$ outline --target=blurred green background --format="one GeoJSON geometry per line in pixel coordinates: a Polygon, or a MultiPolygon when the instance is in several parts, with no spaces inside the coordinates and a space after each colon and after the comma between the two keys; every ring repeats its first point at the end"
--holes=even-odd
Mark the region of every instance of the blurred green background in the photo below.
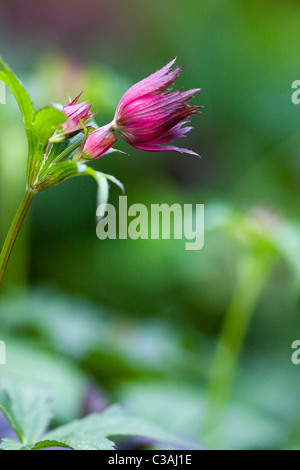
{"type": "MultiPolygon", "coordinates": [[[[300,448],[300,366],[293,365],[291,343],[300,337],[299,299],[300,277],[300,106],[292,105],[292,82],[300,79],[300,4],[295,0],[284,1],[212,0],[112,1],[46,0],[2,0],[0,7],[0,53],[24,82],[37,109],[84,91],[84,97],[92,102],[99,126],[111,120],[118,101],[127,88],[175,58],[186,65],[175,86],[186,88],[202,87],[203,91],[195,98],[205,109],[191,120],[194,129],[182,143],[200,154],[202,159],[173,153],[145,153],[121,143],[120,148],[131,155],[113,154],[94,163],[95,168],[113,174],[125,184],[128,203],[205,204],[206,229],[205,246],[200,252],[185,251],[183,241],[108,240],[99,242],[95,230],[95,185],[88,179],[75,179],[37,196],[12,256],[0,300],[0,338],[7,342],[8,365],[0,367],[3,372],[46,382],[56,396],[56,422],[62,422],[117,401],[207,447],[239,449],[300,448]]],[[[26,141],[18,108],[9,92],[6,105],[0,105],[0,234],[3,241],[24,189],[26,161],[26,141]]],[[[112,187],[111,203],[118,204],[119,191],[112,187]]]]}

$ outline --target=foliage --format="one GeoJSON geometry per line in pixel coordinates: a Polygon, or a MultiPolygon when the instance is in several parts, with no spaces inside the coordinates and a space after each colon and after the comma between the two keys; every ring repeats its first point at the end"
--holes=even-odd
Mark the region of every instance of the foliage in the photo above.
{"type": "Polygon", "coordinates": [[[76,450],[108,450],[115,449],[115,444],[107,437],[118,436],[142,436],[150,439],[166,441],[177,445],[182,442],[175,435],[131,414],[118,406],[113,406],[105,410],[100,414],[94,414],[80,420],[77,420],[48,432],[46,431],[52,417],[52,404],[47,392],[43,389],[31,384],[14,382],[1,376],[0,401],[0,409],[6,417],[19,438],[19,442],[11,439],[3,439],[0,448],[4,450],[39,450],[52,447],[61,447],[76,450]]]}
{"type": "MultiPolygon", "coordinates": [[[[197,253],[187,253],[180,241],[131,241],[115,240],[99,243],[93,229],[94,192],[87,178],[73,178],[36,199],[32,208],[31,221],[17,243],[0,301],[0,338],[6,342],[10,361],[0,369],[22,379],[27,376],[38,387],[40,381],[50,389],[54,399],[54,426],[61,426],[83,415],[82,407],[87,383],[92,378],[109,403],[120,402],[137,414],[189,439],[203,442],[203,424],[206,413],[208,385],[217,343],[248,257],[269,253],[274,260],[251,314],[227,406],[224,447],[231,449],[300,449],[299,367],[291,363],[291,344],[299,335],[300,230],[299,225],[299,107],[291,103],[292,82],[299,79],[300,57],[298,52],[300,11],[295,2],[273,2],[263,0],[259,3],[216,0],[212,2],[172,0],[145,2],[127,2],[125,8],[112,2],[91,2],[88,10],[83,3],[70,9],[66,1],[58,4],[33,0],[18,4],[19,16],[15,15],[15,2],[4,2],[1,35],[2,52],[19,71],[34,103],[42,108],[53,100],[63,102],[67,90],[72,97],[83,88],[99,112],[95,120],[111,120],[118,101],[134,80],[176,56],[187,67],[178,84],[186,89],[199,83],[202,88],[203,114],[196,119],[193,147],[202,157],[200,161],[169,153],[162,158],[133,150],[130,159],[119,154],[91,164],[96,171],[117,174],[126,184],[128,203],[204,203],[206,233],[204,249],[197,253]],[[46,16],[47,28],[39,27],[46,16]],[[67,27],[59,29],[63,17],[67,27]],[[28,8],[34,8],[34,15],[28,15],[28,8]]],[[[3,239],[24,187],[24,130],[11,95],[7,93],[7,106],[0,106],[1,137],[0,142],[0,231],[3,239]]],[[[119,194],[112,192],[111,201],[117,207],[119,194]]]]}

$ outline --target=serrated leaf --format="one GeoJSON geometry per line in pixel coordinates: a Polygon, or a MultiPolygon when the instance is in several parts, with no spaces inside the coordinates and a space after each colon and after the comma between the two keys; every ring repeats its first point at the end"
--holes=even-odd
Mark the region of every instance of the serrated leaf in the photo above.
{"type": "Polygon", "coordinates": [[[87,446],[95,447],[101,443],[101,439],[116,436],[140,436],[159,441],[167,442],[175,444],[183,443],[175,434],[164,429],[157,425],[136,416],[117,405],[108,408],[100,414],[93,414],[80,420],[74,421],[66,426],[62,426],[51,432],[46,434],[45,439],[67,443],[73,447],[78,442],[87,446]]]}
{"type": "Polygon", "coordinates": [[[4,61],[0,55],[0,67],[2,68],[2,72],[0,69],[0,80],[4,82],[10,89],[14,95],[16,99],[22,115],[27,135],[29,151],[29,156],[33,148],[33,144],[32,125],[34,118],[34,109],[31,101],[23,85],[4,61]]]}
{"type": "Polygon", "coordinates": [[[53,407],[56,420],[60,423],[65,423],[75,419],[80,411],[85,387],[85,377],[78,369],[74,363],[68,359],[44,350],[36,345],[29,344],[26,340],[7,338],[5,340],[9,349],[9,360],[5,367],[5,377],[9,377],[13,381],[17,380],[30,382],[34,384],[42,384],[53,398],[53,407]]]}
{"type": "Polygon", "coordinates": [[[61,442],[56,441],[52,441],[44,440],[37,442],[33,447],[32,445],[31,450],[38,450],[50,448],[55,447],[59,447],[71,449],[71,447],[61,442]]]}
{"type": "Polygon", "coordinates": [[[20,382],[13,382],[7,378],[1,377],[0,388],[0,409],[8,420],[22,443],[26,444],[37,441],[47,428],[52,415],[51,404],[48,393],[45,389],[28,383],[20,382]]]}
{"type": "Polygon", "coordinates": [[[83,433],[79,433],[75,436],[72,436],[59,441],[41,441],[36,444],[33,450],[38,450],[53,447],[61,447],[70,449],[75,450],[115,450],[115,444],[111,441],[107,439],[103,438],[99,438],[91,436],[86,435],[83,433]]]}
{"type": "Polygon", "coordinates": [[[9,451],[26,450],[30,450],[32,449],[32,445],[24,445],[23,443],[16,441],[12,439],[5,438],[4,440],[3,438],[0,444],[0,449],[3,450],[9,451]]]}

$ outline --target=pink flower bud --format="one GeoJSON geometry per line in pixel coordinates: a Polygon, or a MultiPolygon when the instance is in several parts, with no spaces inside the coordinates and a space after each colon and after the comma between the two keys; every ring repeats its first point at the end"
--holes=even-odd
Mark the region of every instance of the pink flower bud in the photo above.
{"type": "Polygon", "coordinates": [[[110,151],[112,147],[119,139],[116,135],[113,129],[111,123],[92,132],[88,135],[85,143],[83,148],[80,152],[80,160],[84,160],[84,161],[97,159],[110,151]]]}
{"type": "Polygon", "coordinates": [[[61,111],[66,115],[68,119],[61,124],[62,130],[60,131],[56,131],[54,136],[49,140],[54,143],[63,141],[71,137],[78,132],[82,131],[83,125],[96,113],[90,113],[91,105],[89,105],[87,101],[78,103],[79,98],[81,97],[82,93],[69,104],[65,106],[61,111]]]}
{"type": "Polygon", "coordinates": [[[193,106],[186,104],[201,89],[195,89],[185,92],[181,91],[171,92],[170,90],[183,67],[176,68],[172,71],[171,68],[175,61],[175,59],[163,68],[130,88],[121,99],[118,105],[113,122],[114,127],[129,144],[139,149],[149,151],[159,151],[174,150],[183,153],[198,155],[190,150],[169,145],[163,146],[161,145],[184,136],[192,127],[182,127],[189,121],[185,120],[197,112],[201,106],[193,106]]]}

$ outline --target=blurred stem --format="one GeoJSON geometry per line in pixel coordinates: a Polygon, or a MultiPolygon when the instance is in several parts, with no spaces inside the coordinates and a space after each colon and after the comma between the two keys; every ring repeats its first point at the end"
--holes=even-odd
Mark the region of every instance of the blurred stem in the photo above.
{"type": "Polygon", "coordinates": [[[217,344],[208,390],[208,399],[204,424],[204,438],[208,447],[215,449],[222,449],[224,446],[224,438],[226,430],[226,422],[227,412],[239,358],[242,347],[248,328],[253,313],[260,295],[267,281],[274,257],[270,252],[264,253],[260,252],[250,252],[242,260],[240,275],[232,300],[227,311],[222,329],[217,344]]]}
{"type": "MultiPolygon", "coordinates": [[[[7,233],[7,229],[10,225],[12,216],[16,209],[24,192],[24,175],[26,174],[27,160],[24,156],[24,129],[12,118],[6,121],[5,130],[1,136],[0,145],[0,252],[7,233]],[[13,155],[15,158],[8,158],[7,155],[13,155]]],[[[28,255],[29,225],[25,222],[22,227],[22,237],[14,248],[14,256],[10,261],[9,270],[6,271],[5,278],[5,284],[2,285],[1,293],[12,286],[22,289],[26,287],[28,275],[28,255]]]]}
{"type": "Polygon", "coordinates": [[[21,227],[29,208],[36,193],[36,192],[29,188],[27,188],[21,202],[14,219],[12,223],[5,241],[2,251],[0,255],[0,289],[2,284],[2,283],[6,268],[11,254],[16,240],[18,236],[21,227]]]}

